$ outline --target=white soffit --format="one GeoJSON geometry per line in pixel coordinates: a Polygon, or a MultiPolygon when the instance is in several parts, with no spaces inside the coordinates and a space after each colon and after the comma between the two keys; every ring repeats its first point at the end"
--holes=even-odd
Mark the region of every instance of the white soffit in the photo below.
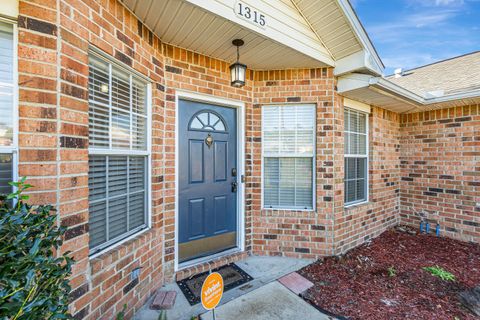
{"type": "Polygon", "coordinates": [[[0,16],[4,16],[4,17],[17,19],[19,14],[19,7],[18,0],[1,0],[0,9],[0,16]]]}
{"type": "Polygon", "coordinates": [[[383,78],[370,76],[363,74],[351,74],[339,77],[337,85],[339,95],[368,104],[373,105],[399,113],[405,113],[432,110],[445,108],[462,106],[480,103],[480,90],[477,90],[439,97],[429,98],[424,98],[393,83],[383,78]]]}
{"type": "Polygon", "coordinates": [[[336,67],[334,73],[336,76],[353,72],[359,72],[374,75],[382,75],[384,66],[370,39],[364,29],[355,12],[347,0],[292,0],[296,5],[309,24],[336,61],[336,67]]]}
{"type": "Polygon", "coordinates": [[[336,0],[292,0],[296,5],[331,53],[335,60],[339,60],[352,54],[362,50],[362,46],[351,27],[344,13],[343,13],[336,0]]]}
{"type": "Polygon", "coordinates": [[[233,9],[239,3],[233,0],[122,0],[125,5],[148,27],[164,42],[212,57],[227,61],[234,61],[236,57],[236,52],[231,42],[234,38],[242,38],[246,44],[240,49],[241,57],[241,62],[247,64],[249,68],[258,70],[300,68],[315,68],[335,65],[334,61],[327,51],[289,0],[280,0],[272,6],[271,1],[261,1],[245,0],[241,3],[250,5],[263,14],[270,13],[265,17],[266,26],[262,27],[240,18],[233,9]]]}

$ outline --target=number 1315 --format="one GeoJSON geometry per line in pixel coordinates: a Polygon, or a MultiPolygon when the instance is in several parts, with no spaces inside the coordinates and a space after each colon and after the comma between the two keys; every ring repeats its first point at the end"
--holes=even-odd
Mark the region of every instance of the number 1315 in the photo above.
{"type": "Polygon", "coordinates": [[[238,2],[238,9],[237,13],[242,17],[252,22],[261,26],[265,26],[266,22],[265,20],[265,16],[254,9],[240,2],[238,2]]]}

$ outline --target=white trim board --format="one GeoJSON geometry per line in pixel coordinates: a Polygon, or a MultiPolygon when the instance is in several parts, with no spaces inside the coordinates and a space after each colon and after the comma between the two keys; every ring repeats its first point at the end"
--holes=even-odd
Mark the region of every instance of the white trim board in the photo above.
{"type": "Polygon", "coordinates": [[[360,111],[366,113],[370,114],[371,113],[371,109],[370,105],[354,100],[348,98],[344,98],[344,107],[348,107],[348,108],[360,111]]]}
{"type": "Polygon", "coordinates": [[[17,0],[2,0],[2,2],[0,6],[0,16],[3,16],[15,19],[17,19],[17,18],[19,14],[19,1],[17,0]]]}
{"type": "Polygon", "coordinates": [[[241,179],[245,174],[245,103],[240,101],[187,91],[180,90],[176,90],[175,95],[175,224],[174,247],[174,272],[227,255],[237,252],[241,252],[245,250],[245,184],[241,179]],[[180,264],[178,260],[178,241],[179,229],[178,220],[179,214],[178,210],[179,200],[179,138],[179,120],[178,116],[179,112],[179,102],[181,99],[229,107],[237,108],[237,162],[238,180],[239,186],[237,194],[237,248],[235,248],[206,257],[197,259],[180,264]]]}
{"type": "Polygon", "coordinates": [[[418,112],[469,104],[474,104],[480,102],[480,90],[478,89],[451,94],[438,97],[424,97],[410,91],[382,77],[376,77],[364,74],[354,73],[339,77],[337,85],[339,94],[345,97],[371,105],[376,105],[385,109],[400,113],[418,112]]]}
{"type": "MultiPolygon", "coordinates": [[[[264,28],[260,28],[253,24],[245,20],[238,17],[235,13],[235,5],[238,1],[220,0],[212,0],[208,1],[202,0],[186,0],[190,3],[205,10],[237,24],[246,29],[266,37],[304,54],[318,61],[331,66],[335,66],[335,61],[330,55],[327,50],[314,34],[315,42],[304,34],[305,30],[301,32],[291,27],[292,21],[288,24],[283,21],[275,19],[272,15],[267,15],[267,26],[264,28]],[[287,33],[283,32],[288,29],[287,33]],[[288,36],[292,34],[295,36],[288,36]]],[[[265,14],[272,11],[276,11],[276,8],[272,7],[268,8],[265,1],[248,1],[254,3],[257,8],[265,14]]],[[[280,11],[277,11],[277,16],[284,13],[280,11]]]]}

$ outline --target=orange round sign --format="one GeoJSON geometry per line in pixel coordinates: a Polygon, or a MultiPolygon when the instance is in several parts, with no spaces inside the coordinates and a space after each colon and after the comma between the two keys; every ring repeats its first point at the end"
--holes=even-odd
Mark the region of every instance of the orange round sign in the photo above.
{"type": "Polygon", "coordinates": [[[222,297],[224,288],[222,276],[216,272],[209,275],[205,280],[202,286],[201,294],[201,298],[202,304],[205,309],[210,310],[214,309],[219,303],[222,297]]]}

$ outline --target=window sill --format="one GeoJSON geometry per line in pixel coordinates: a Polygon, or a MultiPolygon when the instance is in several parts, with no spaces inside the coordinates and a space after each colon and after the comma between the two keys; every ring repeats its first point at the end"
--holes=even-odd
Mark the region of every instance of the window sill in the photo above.
{"type": "Polygon", "coordinates": [[[359,207],[368,205],[372,203],[373,202],[368,201],[364,201],[362,202],[354,203],[352,204],[344,205],[344,209],[346,210],[350,210],[355,209],[359,207]]]}
{"type": "Polygon", "coordinates": [[[107,247],[96,253],[89,256],[89,260],[91,261],[97,259],[102,259],[110,255],[119,250],[119,248],[127,242],[135,239],[150,232],[153,232],[153,228],[146,228],[141,230],[116,243],[111,245],[112,246],[107,247]]]}
{"type": "Polygon", "coordinates": [[[289,208],[275,208],[265,207],[261,210],[266,211],[280,211],[297,212],[305,212],[310,213],[315,212],[315,209],[311,208],[312,209],[307,209],[289,208]]]}

